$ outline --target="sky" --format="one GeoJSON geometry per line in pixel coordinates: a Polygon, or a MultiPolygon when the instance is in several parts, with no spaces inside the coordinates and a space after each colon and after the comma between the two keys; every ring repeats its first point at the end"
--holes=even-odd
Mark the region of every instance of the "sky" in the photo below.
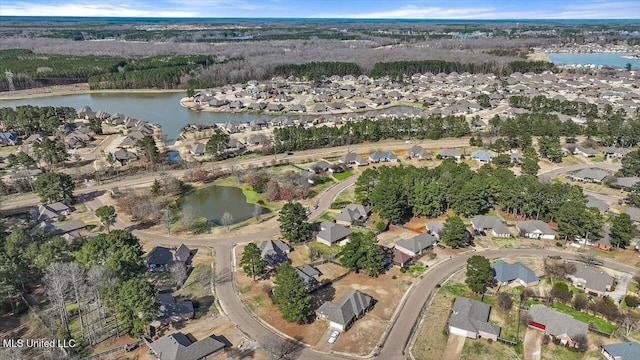
{"type": "Polygon", "coordinates": [[[640,0],[460,0],[277,0],[80,0],[0,0],[0,16],[76,16],[99,17],[188,17],[207,18],[227,17],[244,18],[355,18],[408,19],[640,19],[640,0]]]}

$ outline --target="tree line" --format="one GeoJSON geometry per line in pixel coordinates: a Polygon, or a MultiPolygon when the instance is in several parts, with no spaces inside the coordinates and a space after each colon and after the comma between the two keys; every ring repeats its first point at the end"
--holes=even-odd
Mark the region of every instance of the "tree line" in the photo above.
{"type": "Polygon", "coordinates": [[[305,78],[309,80],[314,80],[329,77],[336,75],[342,76],[349,75],[357,76],[363,73],[362,69],[358,64],[350,62],[318,62],[317,61],[299,64],[285,64],[274,66],[273,75],[287,77],[291,76],[299,78],[305,78]]]}
{"type": "Polygon", "coordinates": [[[465,72],[474,73],[492,73],[498,75],[508,75],[514,72],[532,72],[539,73],[553,69],[554,65],[551,63],[540,61],[515,61],[505,64],[499,64],[495,62],[473,63],[464,63],[441,60],[414,60],[410,61],[379,62],[374,65],[369,76],[378,77],[389,76],[393,78],[401,78],[405,75],[411,75],[417,73],[449,73],[456,72],[461,73],[465,72]]]}
{"type": "Polygon", "coordinates": [[[462,137],[470,134],[470,128],[464,116],[433,116],[426,118],[402,118],[371,120],[367,119],[357,122],[348,122],[340,127],[318,127],[306,128],[302,126],[289,127],[274,129],[274,146],[277,152],[312,149],[317,148],[339,146],[360,143],[367,141],[376,142],[385,139],[400,139],[408,137],[422,139],[438,139],[446,137],[462,137]]]}
{"type": "Polygon", "coordinates": [[[76,110],[72,107],[59,107],[45,106],[41,107],[37,106],[25,105],[23,106],[17,106],[15,109],[11,107],[4,107],[0,108],[0,121],[4,123],[5,128],[16,133],[18,135],[23,135],[28,136],[32,134],[53,135],[58,131],[60,126],[71,121],[76,118],[76,110]]]}

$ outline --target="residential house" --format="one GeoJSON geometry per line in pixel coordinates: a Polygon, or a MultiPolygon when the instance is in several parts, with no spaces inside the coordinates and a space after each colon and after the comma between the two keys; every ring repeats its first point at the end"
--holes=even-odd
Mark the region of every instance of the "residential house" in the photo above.
{"type": "Polygon", "coordinates": [[[461,297],[457,297],[454,302],[448,322],[448,330],[450,334],[467,337],[475,339],[480,338],[487,338],[496,341],[500,334],[501,330],[499,326],[489,323],[489,318],[491,310],[491,306],[485,303],[472,299],[461,297]]]}
{"type": "Polygon", "coordinates": [[[506,225],[498,218],[494,216],[476,215],[471,220],[471,224],[474,230],[481,231],[485,231],[490,229],[492,236],[496,237],[507,238],[512,236],[506,225]]]}
{"type": "Polygon", "coordinates": [[[23,141],[23,143],[28,145],[36,143],[40,143],[43,139],[43,136],[39,134],[32,134],[23,141]]]}
{"type": "Polygon", "coordinates": [[[532,328],[543,331],[548,335],[560,339],[561,343],[576,348],[579,344],[574,340],[580,337],[586,338],[589,324],[576,320],[571,316],[557,311],[542,305],[535,304],[530,307],[528,325],[532,328]]]}
{"type": "Polygon", "coordinates": [[[471,156],[472,159],[482,164],[486,164],[490,163],[495,156],[491,153],[483,150],[479,150],[472,153],[471,156]]]}
{"type": "Polygon", "coordinates": [[[195,156],[201,156],[205,154],[206,149],[206,145],[202,143],[198,142],[197,142],[193,144],[190,149],[190,153],[195,156]]]}
{"type": "Polygon", "coordinates": [[[353,290],[346,294],[336,303],[326,302],[321,305],[316,312],[319,319],[328,319],[330,328],[340,331],[345,331],[349,329],[357,319],[361,318],[367,311],[373,307],[374,303],[374,299],[370,296],[357,290],[353,290]]]}
{"type": "Polygon", "coordinates": [[[293,112],[297,112],[301,113],[306,112],[306,108],[304,105],[298,104],[294,104],[290,106],[289,111],[293,112]]]}
{"type": "Polygon", "coordinates": [[[462,154],[459,150],[455,149],[441,149],[437,151],[438,158],[439,157],[443,159],[450,159],[460,160],[462,156],[462,154]]]}
{"type": "Polygon", "coordinates": [[[241,109],[245,107],[245,104],[240,100],[234,100],[229,104],[229,108],[232,109],[241,109]]]}
{"type": "Polygon", "coordinates": [[[412,256],[394,247],[392,251],[393,258],[392,259],[393,264],[403,267],[410,263],[413,258],[412,256]]]}
{"type": "Polygon", "coordinates": [[[194,318],[194,308],[191,300],[177,300],[170,294],[158,294],[157,299],[159,306],[158,316],[155,321],[151,323],[151,326],[158,328],[158,327],[165,326],[172,323],[188,320],[194,318]]]}
{"type": "Polygon", "coordinates": [[[429,248],[433,247],[437,240],[435,237],[428,233],[425,233],[412,237],[408,239],[401,239],[396,242],[394,247],[399,250],[413,257],[420,255],[429,248]]]}
{"type": "Polygon", "coordinates": [[[556,232],[550,227],[550,225],[540,220],[530,220],[526,221],[520,221],[516,222],[516,227],[520,236],[535,239],[554,240],[556,236],[556,232]]]}
{"type": "Polygon", "coordinates": [[[40,205],[32,209],[31,214],[30,213],[32,219],[38,222],[47,220],[51,221],[55,220],[59,220],[65,216],[67,216],[71,213],[71,209],[66,205],[60,202],[55,203],[40,205]]]}
{"type": "Polygon", "coordinates": [[[321,160],[313,164],[309,169],[309,171],[314,173],[315,174],[319,174],[328,172],[332,165],[332,164],[325,160],[321,160]]]}
{"type": "Polygon", "coordinates": [[[214,335],[208,336],[197,341],[193,341],[181,332],[178,332],[162,337],[152,342],[147,342],[151,352],[156,356],[158,360],[198,360],[206,358],[224,349],[227,345],[220,339],[214,335]]]}
{"type": "Polygon", "coordinates": [[[267,141],[267,139],[265,135],[261,134],[250,134],[246,139],[247,146],[248,145],[257,146],[262,144],[267,141]]]}
{"type": "Polygon", "coordinates": [[[349,152],[339,158],[339,162],[348,166],[352,166],[355,165],[360,166],[364,166],[368,165],[368,162],[363,158],[359,155],[353,152],[349,152]]]}
{"type": "Polygon", "coordinates": [[[609,172],[599,168],[589,168],[580,170],[567,174],[567,178],[576,181],[586,182],[593,183],[601,183],[606,177],[611,176],[609,172]]]}
{"type": "Polygon", "coordinates": [[[44,172],[39,168],[26,168],[24,169],[18,169],[13,171],[9,178],[12,182],[24,180],[29,181],[33,181],[44,172]]]}
{"type": "Polygon", "coordinates": [[[580,155],[587,158],[592,158],[596,157],[599,153],[597,150],[590,148],[585,147],[581,145],[577,145],[574,150],[574,154],[580,155]]]}
{"type": "Polygon", "coordinates": [[[364,102],[360,101],[357,101],[352,104],[351,105],[350,107],[355,110],[359,110],[366,109],[367,107],[367,106],[364,102]]]}
{"type": "Polygon", "coordinates": [[[128,151],[124,149],[119,149],[114,152],[113,153],[113,158],[122,166],[126,166],[129,162],[137,160],[138,157],[135,153],[128,151]]]}
{"type": "Polygon", "coordinates": [[[625,156],[631,152],[632,150],[628,148],[610,147],[606,149],[603,151],[605,159],[617,158],[619,159],[625,156]]]}
{"type": "Polygon", "coordinates": [[[502,260],[498,260],[491,267],[498,285],[503,286],[507,285],[516,286],[521,285],[525,287],[537,285],[539,283],[539,279],[532,270],[520,262],[512,263],[514,264],[507,263],[502,260]]]}
{"type": "Polygon", "coordinates": [[[85,229],[86,225],[84,221],[78,220],[74,220],[62,222],[53,222],[46,220],[39,223],[31,229],[30,234],[32,235],[41,230],[52,235],[62,235],[70,233],[79,233],[79,231],[85,229]]]}
{"type": "Polygon", "coordinates": [[[331,246],[336,244],[340,245],[344,245],[348,241],[348,237],[351,233],[351,231],[345,227],[339,224],[333,222],[327,221],[323,221],[320,225],[320,231],[317,233],[316,238],[317,241],[326,245],[331,246]]]}
{"type": "Polygon", "coordinates": [[[218,99],[214,97],[210,101],[209,99],[208,105],[211,107],[220,107],[228,104],[229,103],[228,100],[224,99],[218,99]]]}
{"type": "Polygon", "coordinates": [[[171,248],[160,246],[156,246],[146,255],[145,262],[149,269],[157,271],[165,271],[172,265],[177,262],[181,263],[186,265],[191,257],[191,250],[186,245],[182,244],[176,248],[171,248]]]}
{"type": "Polygon", "coordinates": [[[443,230],[444,224],[443,222],[435,221],[430,221],[426,223],[426,230],[431,234],[438,239],[439,239],[441,235],[443,230]]]}
{"type": "Polygon", "coordinates": [[[346,172],[349,169],[347,165],[340,163],[335,163],[337,164],[333,164],[329,167],[328,172],[334,174],[346,172]]]}
{"type": "Polygon", "coordinates": [[[640,359],[640,343],[636,342],[623,342],[619,343],[603,345],[601,349],[601,353],[605,359],[610,360],[635,360],[640,359]]]}
{"type": "Polygon", "coordinates": [[[407,150],[407,157],[412,158],[417,158],[421,160],[428,159],[430,159],[433,155],[432,153],[425,150],[425,149],[418,145],[413,146],[407,150]]]}
{"type": "Polygon", "coordinates": [[[361,224],[367,220],[369,213],[367,209],[363,205],[357,204],[348,204],[341,213],[337,215],[335,219],[337,224],[348,226],[350,226],[355,223],[361,224]]]}
{"type": "Polygon", "coordinates": [[[310,265],[305,264],[294,268],[298,274],[302,279],[304,283],[307,288],[311,288],[315,287],[318,283],[318,278],[322,273],[316,268],[310,265]]]}
{"type": "Polygon", "coordinates": [[[268,267],[274,268],[284,262],[288,262],[289,260],[287,254],[291,251],[291,247],[288,244],[281,240],[269,240],[258,243],[257,245],[261,252],[261,257],[262,259],[268,267]]]}
{"type": "Polygon", "coordinates": [[[369,161],[373,163],[386,162],[397,162],[398,160],[397,156],[392,152],[390,151],[386,151],[382,152],[380,151],[376,151],[372,153],[371,153],[369,157],[369,161]]]}
{"type": "Polygon", "coordinates": [[[594,207],[598,209],[600,213],[604,214],[605,213],[609,210],[609,205],[597,198],[591,195],[587,195],[587,202],[586,206],[589,207],[594,207]]]}
{"type": "Polygon", "coordinates": [[[267,111],[276,112],[284,111],[285,107],[283,104],[279,103],[270,103],[267,107],[266,109],[267,111]]]}
{"type": "Polygon", "coordinates": [[[572,280],[574,286],[583,289],[588,292],[602,296],[613,287],[614,278],[610,275],[593,267],[587,265],[577,264],[575,273],[567,275],[568,278],[572,280]]]}
{"type": "Polygon", "coordinates": [[[15,134],[8,132],[0,132],[0,146],[14,146],[19,144],[20,143],[20,139],[15,134]]]}
{"type": "Polygon", "coordinates": [[[634,222],[638,225],[640,225],[640,208],[630,207],[623,212],[628,215],[629,215],[634,222]]]}
{"type": "Polygon", "coordinates": [[[255,102],[257,103],[252,103],[248,105],[248,108],[252,110],[262,111],[263,110],[267,108],[267,104],[264,102],[255,102]]]}
{"type": "Polygon", "coordinates": [[[611,184],[612,187],[615,187],[623,189],[628,190],[632,187],[637,183],[640,182],[640,177],[619,177],[614,180],[611,184]]]}

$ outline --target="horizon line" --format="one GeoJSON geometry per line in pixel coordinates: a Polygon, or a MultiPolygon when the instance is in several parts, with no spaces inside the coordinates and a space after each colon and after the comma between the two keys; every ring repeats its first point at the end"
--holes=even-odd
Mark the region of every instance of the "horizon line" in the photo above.
{"type": "Polygon", "coordinates": [[[564,21],[568,20],[573,21],[591,21],[614,20],[618,21],[623,20],[631,20],[635,21],[640,20],[640,18],[544,18],[486,18],[480,19],[458,18],[376,18],[342,17],[185,17],[177,16],[173,17],[165,16],[84,16],[66,15],[62,16],[56,15],[0,15],[0,19],[3,18],[67,18],[90,19],[97,19],[106,18],[111,19],[115,18],[122,19],[198,19],[205,20],[228,19],[268,20],[276,19],[291,20],[407,20],[411,21],[430,20],[463,21],[564,21]]]}

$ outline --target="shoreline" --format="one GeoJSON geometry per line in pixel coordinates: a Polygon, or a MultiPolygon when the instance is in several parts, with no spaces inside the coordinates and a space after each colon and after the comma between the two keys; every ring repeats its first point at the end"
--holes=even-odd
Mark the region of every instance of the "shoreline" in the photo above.
{"type": "Polygon", "coordinates": [[[47,97],[63,96],[68,95],[95,94],[124,93],[171,93],[186,92],[186,90],[180,89],[107,89],[93,90],[89,89],[88,83],[78,83],[80,84],[62,85],[57,85],[45,87],[19,90],[11,92],[0,92],[0,100],[14,100],[47,97]]]}
{"type": "Polygon", "coordinates": [[[535,52],[531,54],[530,53],[527,57],[527,60],[534,61],[542,61],[546,62],[551,63],[551,62],[546,52],[535,52]]]}

